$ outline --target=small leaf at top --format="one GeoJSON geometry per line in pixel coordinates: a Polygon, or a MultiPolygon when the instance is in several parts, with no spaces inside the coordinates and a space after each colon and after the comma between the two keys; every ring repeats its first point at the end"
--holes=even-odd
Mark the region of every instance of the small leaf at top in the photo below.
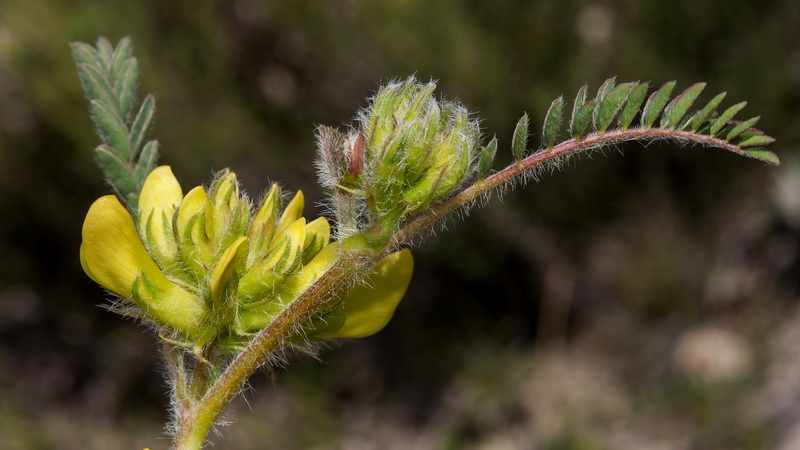
{"type": "Polygon", "coordinates": [[[654,124],[656,119],[668,101],[672,91],[676,83],[675,81],[669,81],[651,95],[648,99],[642,112],[641,122],[642,128],[650,128],[654,124]]]}
{"type": "Polygon", "coordinates": [[[645,98],[650,84],[646,82],[637,85],[637,87],[629,94],[628,99],[619,116],[619,124],[622,130],[626,130],[632,122],[634,117],[638,113],[645,98]]]}
{"type": "Polygon", "coordinates": [[[110,70],[111,65],[111,61],[113,53],[113,47],[108,39],[104,37],[100,37],[97,41],[96,47],[97,49],[97,53],[103,64],[106,71],[110,70]]]}
{"type": "Polygon", "coordinates": [[[515,159],[518,163],[522,159],[526,149],[528,134],[529,119],[527,113],[525,113],[518,122],[515,129],[512,140],[512,152],[515,159]]]}
{"type": "Polygon", "coordinates": [[[693,119],[690,126],[693,132],[697,131],[712,115],[721,102],[727,94],[726,92],[722,92],[713,98],[709,103],[705,105],[703,109],[699,111],[697,115],[693,119]]]}
{"type": "Polygon", "coordinates": [[[606,94],[602,100],[602,102],[597,108],[596,122],[595,125],[599,132],[604,133],[624,104],[633,89],[637,83],[625,83],[615,87],[606,94]]]}
{"type": "Polygon", "coordinates": [[[746,106],[747,102],[743,101],[734,105],[730,107],[721,114],[711,126],[710,130],[709,135],[713,137],[734,117],[736,113],[746,106]]]}
{"type": "Polygon", "coordinates": [[[661,128],[676,128],[685,114],[706,86],[706,83],[696,83],[690,86],[684,91],[672,100],[667,106],[662,117],[661,124],[661,128]]]}
{"type": "Polygon", "coordinates": [[[553,101],[547,112],[544,123],[543,132],[543,138],[545,146],[549,149],[553,147],[562,123],[563,109],[564,104],[563,97],[559,97],[553,101]]]}
{"type": "Polygon", "coordinates": [[[116,83],[121,75],[122,70],[127,60],[131,57],[132,49],[131,41],[129,37],[124,37],[118,44],[112,55],[110,67],[110,72],[113,83],[116,83]]]}

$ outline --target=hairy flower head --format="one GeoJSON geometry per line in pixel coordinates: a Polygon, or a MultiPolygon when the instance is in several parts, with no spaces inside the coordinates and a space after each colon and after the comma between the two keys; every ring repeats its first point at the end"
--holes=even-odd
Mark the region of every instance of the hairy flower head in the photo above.
{"type": "MultiPolygon", "coordinates": [[[[330,242],[330,225],[324,217],[308,222],[302,215],[304,199],[301,190],[283,207],[280,187],[273,185],[255,208],[241,192],[236,175],[226,169],[219,173],[208,189],[197,187],[184,194],[169,166],[161,166],[152,171],[145,181],[140,194],[136,222],[115,196],[100,197],[89,209],[82,231],[81,264],[88,276],[105,288],[137,306],[134,314],[153,322],[174,337],[198,347],[215,338],[228,348],[238,348],[249,340],[249,336],[269,324],[282,309],[298,297],[332,266],[339,256],[339,243],[330,242]]],[[[311,320],[303,332],[317,338],[366,336],[384,328],[404,294],[410,279],[413,263],[409,251],[400,251],[388,256],[378,264],[368,280],[369,285],[358,285],[343,300],[335,302],[317,316],[327,324],[324,329],[311,320]]]]}

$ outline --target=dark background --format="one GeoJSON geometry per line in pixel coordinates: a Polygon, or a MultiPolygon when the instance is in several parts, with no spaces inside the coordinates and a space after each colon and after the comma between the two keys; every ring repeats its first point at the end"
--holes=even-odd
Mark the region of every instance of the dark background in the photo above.
{"type": "Polygon", "coordinates": [[[585,81],[593,91],[609,75],[622,80],[679,81],[679,90],[698,80],[709,82],[701,101],[727,90],[726,106],[747,99],[746,115],[763,115],[759,127],[778,139],[772,147],[784,161],[779,169],[720,151],[663,144],[627,145],[570,163],[566,168],[493,201],[415,248],[416,272],[407,296],[390,325],[376,336],[335,346],[318,360],[294,357],[290,366],[255,374],[251,388],[235,402],[214,448],[227,449],[688,449],[800,449],[800,181],[800,4],[796,1],[687,0],[529,1],[427,0],[237,1],[116,1],[0,0],[0,449],[167,449],[162,429],[168,410],[157,339],[142,327],[100,309],[105,294],[82,273],[78,259],[81,223],[91,201],[108,192],[90,152],[97,143],[67,43],[132,36],[141,71],[141,93],[154,92],[159,103],[155,136],[162,142],[162,163],[170,164],[185,188],[208,182],[212,172],[230,166],[254,197],[274,181],[306,193],[308,216],[323,212],[313,167],[316,124],[346,125],[382,81],[409,76],[438,79],[442,96],[460,100],[481,117],[486,136],[499,136],[498,168],[509,160],[508,144],[516,119],[527,110],[537,130],[550,101],[562,93],[569,100],[585,81]]]}

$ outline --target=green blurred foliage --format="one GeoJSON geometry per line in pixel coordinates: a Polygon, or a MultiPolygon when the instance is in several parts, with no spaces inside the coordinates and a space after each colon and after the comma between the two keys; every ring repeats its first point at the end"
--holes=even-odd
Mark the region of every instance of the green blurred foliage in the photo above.
{"type": "Polygon", "coordinates": [[[346,125],[382,81],[409,76],[438,79],[442,96],[459,99],[480,116],[487,136],[500,138],[499,164],[510,161],[510,136],[517,118],[527,110],[536,132],[552,99],[563,94],[568,101],[585,81],[594,89],[610,74],[622,80],[679,81],[679,89],[701,79],[710,85],[700,102],[726,89],[729,101],[749,100],[746,112],[763,116],[759,126],[779,140],[773,147],[786,164],[777,170],[721,152],[659,144],[607,150],[608,158],[584,158],[536,184],[513,192],[431,237],[417,251],[417,270],[408,296],[390,326],[377,336],[323,353],[326,364],[300,357],[270,382],[256,375],[251,413],[241,400],[233,406],[240,423],[226,429],[218,448],[375,448],[388,441],[400,448],[541,448],[566,449],[643,448],[647,442],[667,442],[686,448],[769,448],[787,442],[800,420],[790,407],[749,408],[773,395],[772,381],[792,393],[794,377],[776,378],[795,354],[781,346],[797,321],[800,226],[797,150],[800,134],[800,3],[791,0],[607,1],[345,0],[295,2],[240,0],[210,2],[2,0],[0,12],[0,399],[0,448],[157,448],[166,409],[156,338],[100,308],[104,294],[82,274],[77,257],[82,219],[91,201],[108,191],[90,157],[96,142],[67,43],[131,35],[142,72],[142,93],[153,92],[159,104],[155,135],[162,143],[162,163],[170,164],[185,187],[209,182],[211,171],[231,166],[254,197],[274,181],[306,192],[309,206],[323,200],[313,172],[316,124],[346,125]],[[704,325],[734,330],[754,353],[753,362],[733,385],[693,384],[671,355],[687,331],[704,325]],[[594,374],[608,372],[612,382],[593,384],[594,374]]]}

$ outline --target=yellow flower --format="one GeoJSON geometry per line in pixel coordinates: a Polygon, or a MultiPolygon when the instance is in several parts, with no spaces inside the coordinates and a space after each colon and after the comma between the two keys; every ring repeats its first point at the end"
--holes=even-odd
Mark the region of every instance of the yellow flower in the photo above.
{"type": "MultiPolygon", "coordinates": [[[[224,346],[236,348],[246,343],[251,334],[268,325],[278,313],[306,290],[333,265],[339,256],[339,243],[330,243],[330,225],[323,217],[308,223],[302,216],[304,198],[301,191],[282,210],[280,188],[274,184],[253,213],[249,200],[241,194],[236,175],[226,170],[220,173],[207,190],[197,186],[185,195],[169,167],[161,166],[152,171],[145,181],[140,196],[136,223],[115,196],[103,196],[89,208],[82,232],[81,263],[88,276],[113,293],[135,304],[141,312],[135,314],[156,323],[174,337],[200,347],[210,339],[219,338],[224,346]]],[[[364,285],[360,285],[321,315],[330,319],[324,329],[310,322],[307,328],[316,329],[316,338],[363,337],[378,331],[387,323],[404,294],[410,280],[413,264],[410,253],[406,250],[390,255],[378,264],[364,285]]]]}

